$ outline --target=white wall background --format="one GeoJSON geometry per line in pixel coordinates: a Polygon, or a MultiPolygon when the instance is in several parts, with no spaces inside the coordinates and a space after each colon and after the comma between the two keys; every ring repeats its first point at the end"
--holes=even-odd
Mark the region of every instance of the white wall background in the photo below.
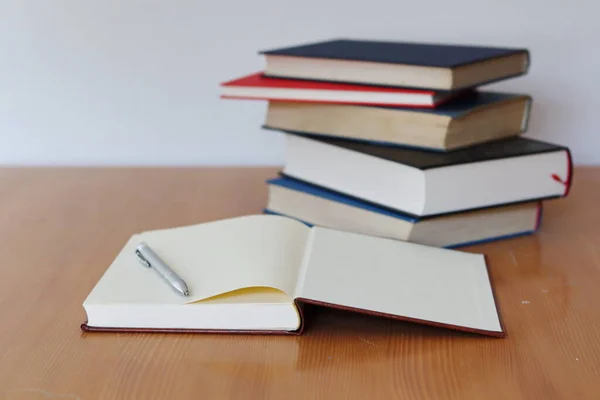
{"type": "Polygon", "coordinates": [[[218,99],[218,83],[261,69],[264,63],[257,50],[335,37],[487,44],[530,48],[533,63],[528,76],[488,87],[533,94],[534,107],[528,136],[571,146],[576,164],[600,163],[600,137],[597,114],[600,109],[600,66],[598,8],[593,0],[435,0],[431,1],[373,0],[310,0],[296,1],[274,0],[103,0],[0,0],[0,164],[151,164],[172,165],[205,164],[280,164],[283,160],[283,142],[277,133],[260,131],[266,104],[218,99]]]}

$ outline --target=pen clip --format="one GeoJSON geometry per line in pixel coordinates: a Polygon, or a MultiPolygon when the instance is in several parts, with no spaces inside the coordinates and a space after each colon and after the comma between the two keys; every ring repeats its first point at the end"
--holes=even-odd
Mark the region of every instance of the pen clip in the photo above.
{"type": "Polygon", "coordinates": [[[140,251],[137,249],[136,248],[135,253],[136,257],[140,263],[146,267],[150,268],[151,266],[150,262],[144,258],[140,251]]]}

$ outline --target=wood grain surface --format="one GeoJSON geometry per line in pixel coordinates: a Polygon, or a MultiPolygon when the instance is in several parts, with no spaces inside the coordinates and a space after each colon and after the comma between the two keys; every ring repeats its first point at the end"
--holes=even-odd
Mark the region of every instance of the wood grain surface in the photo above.
{"type": "Polygon", "coordinates": [[[571,196],[546,203],[541,231],[533,236],[469,247],[467,251],[487,253],[508,338],[495,339],[377,318],[314,308],[306,334],[301,337],[267,337],[246,335],[126,334],[81,333],[78,325],[86,318],[81,303],[132,233],[144,230],[171,227],[260,212],[266,201],[265,179],[275,176],[276,169],[0,169],[0,398],[5,399],[332,399],[600,399],[600,168],[576,168],[571,196]]]}

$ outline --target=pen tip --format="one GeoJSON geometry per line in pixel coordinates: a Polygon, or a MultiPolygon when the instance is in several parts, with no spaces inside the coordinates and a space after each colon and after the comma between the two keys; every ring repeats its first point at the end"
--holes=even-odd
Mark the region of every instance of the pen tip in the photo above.
{"type": "Polygon", "coordinates": [[[183,294],[185,296],[189,296],[189,291],[184,291],[183,294]]]}

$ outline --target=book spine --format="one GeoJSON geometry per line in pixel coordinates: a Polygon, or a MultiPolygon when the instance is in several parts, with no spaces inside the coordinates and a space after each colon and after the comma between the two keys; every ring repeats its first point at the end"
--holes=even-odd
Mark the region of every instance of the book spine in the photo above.
{"type": "Polygon", "coordinates": [[[524,61],[524,65],[523,72],[524,74],[528,73],[529,70],[531,65],[531,60],[530,51],[526,49],[525,54],[526,56],[524,61]]]}
{"type": "Polygon", "coordinates": [[[572,156],[570,151],[567,147],[566,152],[568,165],[567,180],[564,196],[567,196],[569,193],[572,185],[573,175],[573,165],[572,156]]]}
{"type": "Polygon", "coordinates": [[[538,230],[540,230],[539,229],[541,225],[543,214],[543,209],[542,202],[538,202],[536,214],[536,223],[534,228],[534,232],[538,230]]]}
{"type": "Polygon", "coordinates": [[[523,118],[521,125],[521,132],[523,133],[527,131],[528,129],[529,122],[532,106],[533,101],[532,97],[528,96],[528,99],[524,113],[523,118]]]}
{"type": "Polygon", "coordinates": [[[572,185],[573,165],[571,153],[569,149],[565,148],[565,152],[567,160],[567,175],[565,179],[563,179],[557,174],[552,174],[551,177],[556,181],[564,185],[565,190],[562,196],[565,197],[569,194],[570,189],[572,185]]]}

